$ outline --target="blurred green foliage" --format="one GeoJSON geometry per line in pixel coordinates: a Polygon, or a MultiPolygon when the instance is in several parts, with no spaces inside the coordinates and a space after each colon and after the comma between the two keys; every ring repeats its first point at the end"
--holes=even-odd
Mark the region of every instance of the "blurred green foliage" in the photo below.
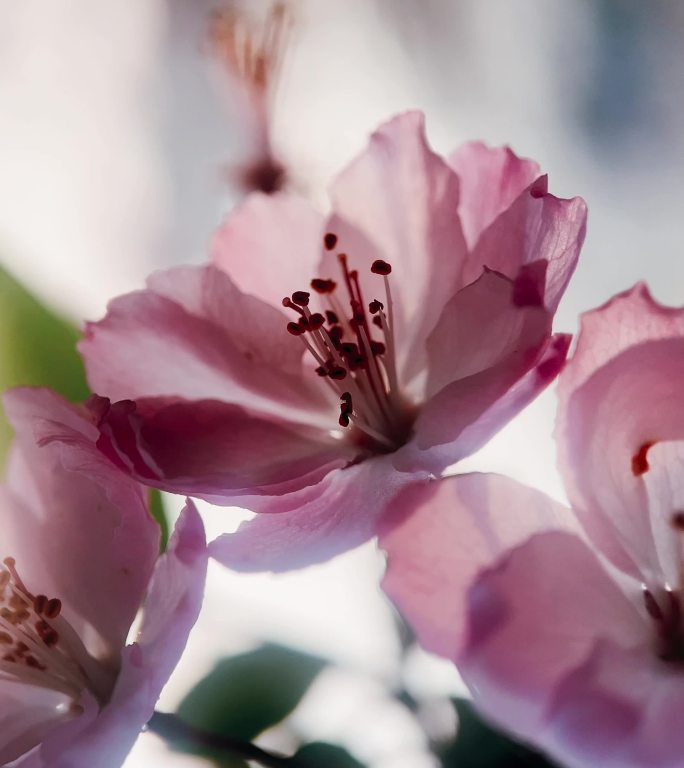
{"type": "Polygon", "coordinates": [[[550,762],[541,754],[513,740],[484,722],[477,714],[471,702],[465,699],[454,699],[453,703],[458,715],[458,728],[455,740],[443,750],[440,756],[443,768],[554,768],[554,764],[550,762]]]}
{"type": "Polygon", "coordinates": [[[326,663],[321,659],[274,644],[266,644],[256,650],[218,662],[209,675],[202,679],[180,704],[177,713],[182,720],[195,727],[214,733],[250,741],[267,729],[279,723],[293,711],[326,663]]]}
{"type": "Polygon", "coordinates": [[[341,747],[320,742],[313,742],[301,748],[294,756],[294,762],[298,768],[364,768],[364,766],[349,754],[346,750],[341,747]]]}
{"type": "MultiPolygon", "coordinates": [[[[75,347],[79,333],[67,320],[44,306],[0,265],[0,390],[22,385],[49,386],[68,399],[76,401],[85,399],[89,393],[83,365],[75,347]]],[[[12,432],[3,414],[0,418],[0,464],[4,463],[12,432]]]]}

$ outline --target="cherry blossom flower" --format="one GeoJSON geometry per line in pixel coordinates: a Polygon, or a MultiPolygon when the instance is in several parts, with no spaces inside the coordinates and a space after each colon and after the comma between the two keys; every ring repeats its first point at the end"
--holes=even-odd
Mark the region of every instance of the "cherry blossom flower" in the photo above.
{"type": "Polygon", "coordinates": [[[212,545],[212,553],[224,563],[242,569],[284,569],[326,559],[374,536],[376,519],[398,490],[418,479],[432,477],[479,448],[554,378],[565,360],[569,336],[550,334],[552,316],[575,265],[585,232],[585,203],[551,196],[535,162],[518,159],[510,150],[469,143],[445,160],[428,148],[421,114],[408,112],[383,125],[372,137],[369,148],[336,179],[331,190],[332,212],[326,219],[300,198],[254,195],[226,220],[213,243],[212,265],[153,274],[145,290],[114,299],[104,320],[88,326],[81,347],[92,388],[115,401],[101,419],[99,446],[111,459],[142,482],[224,504],[240,504],[263,514],[212,545]]]}
{"type": "Polygon", "coordinates": [[[684,702],[684,511],[684,397],[680,386],[684,375],[684,310],[659,306],[641,285],[584,316],[576,351],[560,377],[557,433],[561,468],[573,511],[539,493],[500,476],[473,475],[415,488],[397,500],[398,515],[384,522],[380,541],[390,557],[384,586],[415,627],[422,644],[456,661],[481,710],[496,723],[541,746],[568,766],[614,768],[667,768],[681,765],[684,746],[680,715],[684,702]]]}
{"type": "Polygon", "coordinates": [[[5,485],[0,488],[0,512],[3,532],[0,553],[0,764],[29,768],[113,768],[120,766],[144,724],[150,719],[160,691],[180,657],[201,605],[207,557],[202,524],[191,502],[184,508],[166,553],[158,558],[159,528],[147,511],[144,489],[107,461],[95,447],[97,431],[85,410],[70,405],[48,390],[13,390],[5,396],[6,411],[18,436],[8,466],[5,485]],[[127,645],[127,637],[141,607],[142,618],[135,640],[127,645]]]}
{"type": "Polygon", "coordinates": [[[237,172],[237,179],[245,192],[260,191],[269,194],[283,188],[288,181],[286,168],[277,158],[272,145],[271,133],[273,102],[293,22],[292,12],[287,2],[280,0],[270,6],[262,24],[248,17],[245,10],[229,4],[216,8],[211,17],[209,31],[211,46],[215,56],[220,60],[231,80],[239,109],[246,126],[245,132],[253,143],[249,159],[237,172]]]}

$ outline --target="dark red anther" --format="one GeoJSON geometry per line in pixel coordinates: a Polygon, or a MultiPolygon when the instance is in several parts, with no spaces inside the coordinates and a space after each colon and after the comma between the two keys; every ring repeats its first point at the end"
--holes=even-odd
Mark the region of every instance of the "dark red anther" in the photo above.
{"type": "Polygon", "coordinates": [[[344,334],[344,331],[342,327],[338,325],[335,325],[328,329],[328,333],[333,340],[340,341],[344,334]]]}
{"type": "Polygon", "coordinates": [[[325,248],[329,251],[333,250],[337,243],[338,237],[333,233],[328,232],[324,236],[324,242],[325,248]]]}
{"type": "Polygon", "coordinates": [[[684,511],[677,511],[672,514],[671,523],[672,527],[679,531],[684,531],[684,511]]]}
{"type": "Polygon", "coordinates": [[[320,313],[313,313],[308,319],[308,331],[314,331],[320,329],[325,323],[325,317],[320,313]]]}
{"type": "Polygon", "coordinates": [[[329,375],[331,379],[336,380],[342,380],[346,377],[347,373],[346,368],[339,366],[333,366],[329,371],[329,375]]]}
{"type": "Polygon", "coordinates": [[[383,275],[383,276],[391,274],[392,269],[391,265],[387,262],[379,259],[380,260],[375,260],[371,266],[371,272],[375,274],[383,275]]]}
{"type": "Polygon", "coordinates": [[[289,322],[286,327],[288,332],[292,335],[297,336],[302,335],[305,331],[305,329],[300,327],[298,323],[293,322],[289,322]]]}
{"type": "Polygon", "coordinates": [[[382,320],[380,316],[375,316],[372,321],[374,325],[375,325],[380,328],[382,328],[382,320]]]}
{"type": "Polygon", "coordinates": [[[325,367],[323,366],[318,366],[315,370],[318,376],[323,377],[328,376],[327,371],[325,367]]]}
{"type": "Polygon", "coordinates": [[[370,345],[371,350],[374,356],[383,355],[386,351],[386,347],[384,343],[375,340],[371,340],[370,345]]]}
{"type": "Polygon", "coordinates": [[[47,596],[40,594],[42,595],[37,595],[34,599],[34,609],[35,613],[39,615],[43,613],[48,602],[47,596]]]}
{"type": "Polygon", "coordinates": [[[320,294],[326,294],[334,292],[336,286],[336,282],[331,279],[315,278],[311,280],[310,287],[316,292],[320,294]]]}
{"type": "Polygon", "coordinates": [[[369,312],[372,314],[376,314],[380,311],[384,309],[383,303],[376,299],[375,299],[369,303],[369,312]]]}
{"type": "Polygon", "coordinates": [[[57,598],[53,598],[48,600],[44,610],[44,615],[49,619],[55,619],[60,615],[62,606],[61,601],[57,598]]]}
{"type": "Polygon", "coordinates": [[[647,459],[647,454],[649,450],[655,443],[655,441],[645,441],[639,448],[636,454],[632,455],[631,465],[632,471],[635,476],[640,476],[649,470],[650,466],[647,459]]]}
{"type": "Polygon", "coordinates": [[[664,618],[662,611],[658,603],[648,589],[644,589],[643,592],[644,601],[647,612],[651,618],[658,622],[663,622],[664,618]]]}
{"type": "Polygon", "coordinates": [[[341,427],[348,427],[350,422],[349,416],[347,414],[341,413],[339,417],[338,422],[341,427]]]}
{"type": "Polygon", "coordinates": [[[336,325],[339,323],[339,319],[336,313],[330,310],[326,310],[325,314],[327,321],[330,325],[336,325]]]}
{"type": "Polygon", "coordinates": [[[295,291],[292,295],[292,302],[298,305],[303,307],[308,306],[310,298],[310,293],[306,291],[295,291]]]}

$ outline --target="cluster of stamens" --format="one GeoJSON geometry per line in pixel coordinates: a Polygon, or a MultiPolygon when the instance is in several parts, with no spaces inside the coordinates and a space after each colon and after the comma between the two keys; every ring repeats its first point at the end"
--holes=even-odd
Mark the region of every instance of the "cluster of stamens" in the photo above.
{"type": "MultiPolygon", "coordinates": [[[[382,260],[373,261],[370,272],[384,279],[385,303],[376,298],[365,304],[357,271],[349,268],[347,254],[337,253],[347,297],[346,302],[338,297],[338,283],[330,278],[315,277],[310,284],[311,291],[319,296],[322,304],[321,311],[311,311],[309,306],[312,296],[310,291],[297,291],[282,300],[283,306],[299,314],[298,320],[287,323],[287,332],[300,338],[317,362],[316,373],[327,381],[340,399],[339,426],[344,427],[354,426],[371,438],[378,450],[393,450],[404,441],[409,427],[407,410],[401,401],[397,378],[393,324],[393,306],[388,277],[392,272],[390,264],[382,260]],[[349,305],[349,312],[344,309],[344,303],[349,305]],[[374,338],[374,334],[381,334],[381,339],[374,338]]],[[[325,248],[331,252],[337,247],[337,235],[328,232],[324,238],[325,248]]]]}
{"type": "Polygon", "coordinates": [[[28,590],[18,574],[14,558],[6,557],[0,567],[0,680],[27,680],[35,684],[72,694],[76,691],[83,681],[82,671],[60,648],[60,633],[53,623],[60,618],[62,604],[58,598],[50,598],[43,594],[34,595],[28,590]]]}

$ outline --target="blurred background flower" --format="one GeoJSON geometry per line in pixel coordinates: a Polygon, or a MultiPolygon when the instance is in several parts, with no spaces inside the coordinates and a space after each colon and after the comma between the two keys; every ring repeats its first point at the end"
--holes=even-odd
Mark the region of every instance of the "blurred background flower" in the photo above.
{"type": "MultiPolygon", "coordinates": [[[[556,0],[291,0],[287,2],[212,0],[150,0],[144,3],[112,3],[102,0],[26,1],[3,5],[0,32],[0,259],[0,385],[50,383],[74,399],[86,394],[78,359],[68,355],[75,337],[71,327],[101,316],[109,297],[141,286],[150,269],[204,260],[212,230],[249,187],[288,186],[324,206],[326,181],[363,145],[370,130],[393,113],[412,107],[424,108],[434,148],[446,152],[467,138],[511,144],[518,154],[534,157],[551,176],[556,195],[583,195],[590,207],[589,233],[579,268],[557,314],[556,330],[575,331],[578,314],[645,277],[659,300],[680,304],[684,262],[680,256],[684,119],[681,75],[684,8],[664,0],[580,0],[572,4],[556,0]],[[52,311],[69,320],[58,324],[52,311]]],[[[205,609],[183,660],[162,698],[162,707],[172,711],[219,660],[270,641],[335,662],[313,677],[311,664],[272,646],[246,662],[261,669],[305,668],[301,683],[283,677],[279,686],[301,690],[303,698],[285,724],[271,728],[297,704],[297,698],[243,731],[284,752],[312,739],[341,744],[363,764],[374,768],[439,766],[428,745],[453,736],[456,718],[448,698],[463,693],[455,670],[402,642],[394,615],[376,587],[383,563],[370,546],[323,565],[285,576],[239,576],[212,566],[205,609]]],[[[458,468],[502,471],[562,499],[550,433],[556,400],[551,391],[542,396],[484,450],[458,468]]],[[[125,765],[200,766],[200,759],[170,752],[159,738],[145,734],[125,765]]],[[[461,703],[462,738],[470,739],[470,762],[446,751],[443,765],[496,765],[481,745],[495,743],[461,703]]],[[[245,513],[202,506],[211,534],[236,526],[245,513]]],[[[222,687],[246,701],[233,669],[222,687]]],[[[276,696],[277,677],[266,676],[276,696]]],[[[166,499],[171,514],[179,501],[166,499]]]]}

